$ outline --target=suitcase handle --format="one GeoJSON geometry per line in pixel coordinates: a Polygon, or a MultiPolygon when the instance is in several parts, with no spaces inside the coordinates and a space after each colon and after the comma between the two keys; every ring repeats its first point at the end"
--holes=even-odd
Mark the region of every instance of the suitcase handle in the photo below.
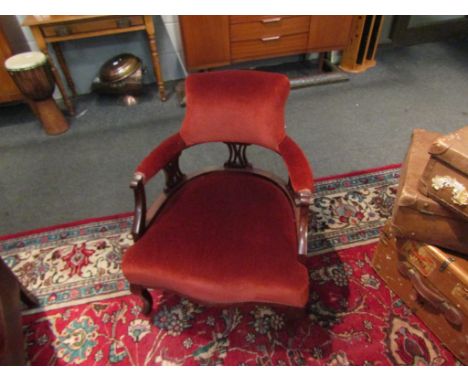
{"type": "Polygon", "coordinates": [[[461,326],[463,319],[462,313],[455,307],[447,302],[445,297],[426,286],[422,280],[420,275],[412,269],[405,263],[400,261],[398,264],[398,269],[404,277],[410,279],[415,290],[422,299],[427,302],[440,311],[442,311],[448,322],[455,326],[461,326]]]}

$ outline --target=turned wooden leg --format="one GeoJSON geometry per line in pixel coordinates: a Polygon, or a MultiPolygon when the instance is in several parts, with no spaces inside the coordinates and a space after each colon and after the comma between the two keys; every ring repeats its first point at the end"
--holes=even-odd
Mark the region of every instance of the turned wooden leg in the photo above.
{"type": "Polygon", "coordinates": [[[47,49],[43,50],[43,52],[47,57],[51,70],[55,82],[63,98],[66,107],[70,115],[75,115],[75,111],[74,106],[69,97],[65,89],[64,85],[60,76],[49,54],[47,49]]]}
{"type": "Polygon", "coordinates": [[[130,284],[130,289],[131,293],[139,296],[142,300],[143,304],[143,308],[142,310],[143,314],[148,315],[151,313],[153,304],[153,300],[151,295],[147,289],[143,287],[134,284],[130,284]]]}
{"type": "Polygon", "coordinates": [[[56,68],[49,56],[49,61],[52,73],[55,81],[59,90],[62,95],[65,105],[70,115],[73,116],[75,115],[75,110],[74,106],[69,97],[66,91],[61,78],[60,77],[56,68]]]}
{"type": "Polygon", "coordinates": [[[145,20],[146,28],[153,67],[154,72],[158,85],[160,97],[161,101],[166,101],[165,87],[161,71],[159,56],[157,49],[156,38],[155,30],[153,21],[151,16],[144,16],[145,20]]]}
{"type": "Polygon", "coordinates": [[[284,312],[284,316],[286,328],[285,328],[289,335],[293,337],[297,335],[297,331],[303,324],[307,320],[308,314],[307,308],[294,308],[286,308],[284,312]]]}
{"type": "Polygon", "coordinates": [[[318,62],[318,68],[320,73],[324,72],[325,66],[326,52],[321,52],[319,53],[318,62]]]}
{"type": "Polygon", "coordinates": [[[23,302],[24,303],[30,308],[34,308],[39,306],[39,303],[36,297],[32,294],[21,284],[20,285],[20,297],[23,302]]]}
{"type": "Polygon", "coordinates": [[[75,115],[75,110],[73,105],[66,91],[61,78],[49,54],[48,46],[45,40],[39,27],[37,26],[32,26],[31,31],[41,52],[45,54],[49,63],[54,80],[63,98],[66,107],[70,115],[75,115]]]}
{"type": "Polygon", "coordinates": [[[175,90],[179,104],[180,106],[184,106],[186,105],[185,88],[185,81],[179,81],[175,87],[175,90]]]}
{"type": "Polygon", "coordinates": [[[58,42],[52,44],[54,50],[61,70],[64,75],[69,89],[72,93],[73,98],[74,96],[75,98],[77,94],[76,90],[75,85],[72,78],[64,57],[60,44],[58,42]]]}
{"type": "Polygon", "coordinates": [[[284,312],[286,320],[294,322],[301,321],[307,318],[308,312],[307,313],[307,308],[294,308],[290,307],[292,308],[286,308],[284,312]]]}

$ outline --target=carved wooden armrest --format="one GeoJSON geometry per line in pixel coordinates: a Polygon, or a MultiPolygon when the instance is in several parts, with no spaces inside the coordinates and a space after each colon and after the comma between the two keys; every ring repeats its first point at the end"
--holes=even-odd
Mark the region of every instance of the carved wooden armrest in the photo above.
{"type": "MultiPolygon", "coordinates": [[[[130,186],[134,192],[135,203],[134,216],[134,220],[132,228],[132,235],[135,242],[142,236],[146,229],[147,219],[147,209],[145,187],[145,183],[147,180],[144,174],[140,172],[136,172],[130,184],[130,186]]],[[[179,153],[174,158],[168,161],[162,169],[164,172],[166,181],[165,183],[164,194],[167,194],[177,187],[186,179],[186,175],[181,170],[179,166],[179,153]]],[[[154,217],[150,212],[149,216],[150,220],[154,217]]]]}
{"type": "Polygon", "coordinates": [[[144,159],[138,166],[135,175],[129,186],[134,190],[135,202],[135,213],[132,234],[135,241],[139,239],[146,229],[146,219],[147,215],[146,208],[146,200],[144,184],[156,175],[160,170],[164,170],[166,177],[166,192],[179,184],[184,178],[184,174],[179,170],[178,159],[182,151],[187,147],[185,143],[178,132],[166,139],[148,155],[144,159]]]}
{"type": "Polygon", "coordinates": [[[312,202],[313,198],[312,191],[305,189],[299,191],[295,193],[295,203],[299,210],[297,220],[298,247],[298,255],[307,255],[308,251],[308,234],[309,212],[309,207],[312,202]]]}
{"type": "Polygon", "coordinates": [[[133,189],[135,201],[134,218],[132,229],[131,231],[134,241],[138,240],[144,232],[146,228],[146,197],[144,183],[144,178],[143,174],[136,172],[130,184],[130,188],[133,189]]]}

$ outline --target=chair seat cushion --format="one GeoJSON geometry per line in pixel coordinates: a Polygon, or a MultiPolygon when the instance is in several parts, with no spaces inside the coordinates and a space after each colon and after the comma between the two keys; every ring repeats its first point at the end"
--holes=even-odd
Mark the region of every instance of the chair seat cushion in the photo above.
{"type": "Polygon", "coordinates": [[[306,305],[308,294],[308,275],[306,267],[298,261],[294,211],[288,198],[278,186],[266,178],[247,173],[228,171],[218,171],[202,175],[189,181],[171,196],[146,232],[124,255],[122,269],[130,283],[147,287],[171,290],[203,302],[218,303],[264,302],[299,307],[306,305]]]}

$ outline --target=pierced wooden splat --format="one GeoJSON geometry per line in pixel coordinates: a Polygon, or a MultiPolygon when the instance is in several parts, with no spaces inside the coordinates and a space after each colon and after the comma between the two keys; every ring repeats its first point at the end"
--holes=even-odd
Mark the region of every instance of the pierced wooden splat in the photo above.
{"type": "Polygon", "coordinates": [[[224,167],[229,168],[235,168],[239,169],[246,168],[252,168],[252,165],[248,161],[246,155],[246,151],[248,144],[239,143],[235,143],[225,142],[228,147],[229,151],[229,156],[228,161],[224,162],[224,167]]]}
{"type": "Polygon", "coordinates": [[[179,164],[179,160],[180,154],[172,160],[167,163],[167,164],[164,168],[164,172],[166,180],[166,186],[164,190],[166,192],[171,190],[181,182],[186,179],[186,175],[181,171],[179,164]]]}

